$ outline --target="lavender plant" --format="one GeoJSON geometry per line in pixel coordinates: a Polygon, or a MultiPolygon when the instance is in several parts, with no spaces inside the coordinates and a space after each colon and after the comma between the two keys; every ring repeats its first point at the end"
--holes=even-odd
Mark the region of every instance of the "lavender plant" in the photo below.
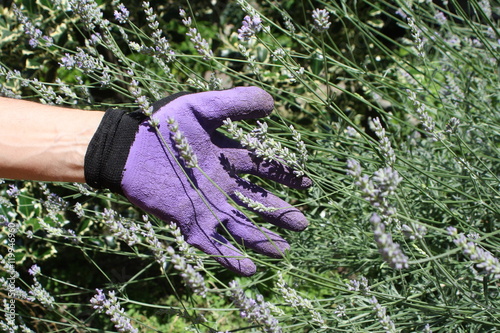
{"type": "MultiPolygon", "coordinates": [[[[260,266],[256,275],[239,279],[215,264],[208,256],[188,246],[175,225],[144,214],[121,197],[80,184],[43,183],[0,180],[0,292],[4,300],[14,300],[16,316],[10,317],[10,303],[2,301],[0,327],[7,332],[98,331],[159,332],[189,330],[197,332],[346,332],[494,332],[500,329],[499,315],[499,156],[499,92],[500,6],[497,1],[359,1],[297,2],[249,1],[226,2],[184,1],[174,3],[74,0],[0,3],[0,95],[86,109],[128,108],[150,115],[152,102],[180,90],[193,92],[257,84],[275,98],[275,112],[263,121],[227,122],[221,133],[232,136],[265,160],[277,160],[312,179],[315,185],[308,191],[297,191],[247,175],[305,212],[311,224],[303,233],[282,232],[292,247],[281,262],[238,248],[260,266]]],[[[186,165],[196,168],[200,156],[190,155],[190,147],[180,131],[174,139],[186,165]]],[[[237,197],[255,211],[275,210],[242,195],[237,197]]],[[[257,225],[273,229],[250,211],[244,212],[257,225]]],[[[172,126],[176,124],[157,124],[151,116],[151,126],[172,126]]]]}

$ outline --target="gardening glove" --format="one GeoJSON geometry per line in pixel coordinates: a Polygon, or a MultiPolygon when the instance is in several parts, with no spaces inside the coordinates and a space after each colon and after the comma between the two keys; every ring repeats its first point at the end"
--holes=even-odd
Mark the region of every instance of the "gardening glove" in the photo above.
{"type": "Polygon", "coordinates": [[[258,210],[264,221],[294,231],[303,231],[309,223],[301,212],[276,196],[238,176],[244,173],[266,178],[294,188],[308,188],[312,181],[306,177],[296,177],[291,169],[278,162],[266,161],[258,157],[235,141],[226,137],[216,130],[225,119],[238,120],[265,117],[273,111],[273,99],[269,94],[257,87],[240,87],[229,90],[205,92],[192,94],[181,93],[170,96],[153,104],[153,115],[149,118],[138,111],[130,113],[120,110],[108,110],[105,115],[88,148],[85,161],[85,176],[87,183],[95,188],[107,188],[128,198],[133,204],[165,221],[175,221],[189,244],[212,256],[221,264],[231,270],[245,276],[253,275],[256,270],[255,264],[230,243],[219,231],[227,232],[228,238],[265,255],[280,258],[290,245],[277,234],[254,224],[242,213],[230,204],[231,200],[251,210],[252,201],[277,209],[258,210]],[[150,122],[157,122],[157,127],[152,126],[150,122]]]}

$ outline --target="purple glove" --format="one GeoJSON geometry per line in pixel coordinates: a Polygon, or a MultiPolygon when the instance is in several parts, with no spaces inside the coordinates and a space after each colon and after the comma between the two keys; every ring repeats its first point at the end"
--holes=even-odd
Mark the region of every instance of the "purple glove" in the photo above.
{"type": "Polygon", "coordinates": [[[106,113],[88,149],[85,164],[85,176],[89,185],[98,188],[107,188],[124,195],[135,205],[165,221],[175,221],[188,243],[211,255],[221,264],[231,270],[245,276],[249,276],[255,273],[257,267],[217,231],[221,223],[234,240],[260,253],[273,257],[281,258],[290,245],[280,236],[264,228],[259,228],[229,203],[228,196],[242,206],[246,206],[237,196],[237,192],[268,207],[279,208],[272,211],[258,212],[264,220],[277,226],[296,231],[304,230],[309,224],[302,213],[274,195],[261,188],[237,176],[242,173],[257,175],[296,188],[308,188],[312,183],[307,177],[296,178],[290,168],[276,162],[266,162],[230,139],[216,131],[226,118],[237,120],[264,117],[273,111],[273,99],[269,94],[257,87],[240,87],[235,89],[189,94],[177,94],[155,103],[152,118],[158,122],[157,130],[151,126],[146,118],[140,112],[128,113],[118,110],[111,110],[106,113]],[[174,120],[178,125],[178,129],[185,137],[198,161],[199,168],[188,168],[168,122],[174,120]]]}

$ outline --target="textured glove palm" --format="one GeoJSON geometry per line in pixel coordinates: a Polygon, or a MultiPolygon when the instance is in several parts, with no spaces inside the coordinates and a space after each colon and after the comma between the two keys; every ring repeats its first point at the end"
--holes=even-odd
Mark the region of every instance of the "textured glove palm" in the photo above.
{"type": "Polygon", "coordinates": [[[188,243],[211,255],[226,268],[246,276],[255,274],[256,266],[217,231],[222,224],[233,239],[258,252],[273,257],[281,257],[290,246],[282,237],[264,228],[258,227],[228,202],[228,197],[245,207],[236,193],[240,193],[253,200],[277,209],[259,213],[266,222],[295,231],[305,230],[308,222],[302,213],[274,195],[259,187],[240,178],[238,174],[248,173],[267,178],[295,188],[307,188],[311,182],[307,177],[297,178],[290,169],[277,162],[265,162],[235,142],[216,131],[226,118],[237,120],[264,117],[273,111],[273,98],[258,87],[241,87],[223,91],[216,91],[193,94],[177,94],[155,103],[153,117],[159,125],[155,130],[140,113],[129,114],[115,110],[108,111],[89,147],[86,159],[86,179],[90,185],[100,188],[104,187],[123,194],[135,205],[165,221],[176,221],[188,243]],[[168,125],[167,120],[174,120],[178,125],[178,129],[185,137],[198,161],[199,168],[187,168],[171,129],[168,125]]]}

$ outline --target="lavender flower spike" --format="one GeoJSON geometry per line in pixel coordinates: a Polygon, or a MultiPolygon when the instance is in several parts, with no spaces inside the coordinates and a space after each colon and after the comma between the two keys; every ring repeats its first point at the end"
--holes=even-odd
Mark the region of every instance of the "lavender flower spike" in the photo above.
{"type": "Polygon", "coordinates": [[[404,254],[400,248],[399,244],[395,243],[392,238],[391,234],[385,232],[385,226],[382,222],[381,218],[377,213],[373,213],[370,219],[371,224],[372,223],[375,240],[377,244],[379,251],[386,262],[393,268],[397,269],[401,269],[408,268],[408,257],[404,254]]]}
{"type": "Polygon", "coordinates": [[[129,319],[126,317],[125,312],[117,298],[114,291],[108,292],[109,299],[100,289],[96,289],[97,294],[93,296],[90,302],[93,306],[93,308],[101,312],[105,311],[107,315],[111,316],[111,321],[115,324],[115,328],[120,332],[138,333],[137,329],[133,327],[129,319]]]}
{"type": "Polygon", "coordinates": [[[255,16],[251,17],[247,15],[242,22],[242,26],[238,31],[238,38],[243,41],[248,41],[254,36],[262,29],[262,24],[261,26],[262,21],[259,16],[255,16]]]}
{"type": "Polygon", "coordinates": [[[271,315],[269,303],[265,302],[262,295],[257,295],[255,300],[246,296],[243,290],[236,281],[231,281],[229,285],[231,286],[232,299],[236,307],[240,308],[240,314],[242,318],[246,318],[251,322],[259,324],[263,332],[276,333],[281,333],[282,330],[277,319],[271,315]]]}
{"type": "Polygon", "coordinates": [[[373,296],[369,301],[373,306],[373,310],[375,311],[380,323],[384,329],[386,333],[398,332],[393,321],[392,321],[390,317],[387,313],[387,308],[381,305],[375,296],[373,296]]]}
{"type": "Polygon", "coordinates": [[[127,8],[122,4],[119,4],[118,6],[118,10],[115,10],[114,12],[114,16],[115,18],[118,22],[123,24],[127,22],[129,16],[129,12],[127,8]]]}
{"type": "Polygon", "coordinates": [[[324,9],[315,9],[312,14],[312,15],[314,22],[314,28],[320,32],[324,32],[324,31],[328,30],[331,24],[329,21],[330,17],[329,16],[329,12],[324,9]]]}
{"type": "Polygon", "coordinates": [[[39,275],[41,274],[41,270],[39,266],[35,264],[33,265],[32,265],[30,269],[28,271],[29,274],[33,276],[39,275]]]}
{"type": "Polygon", "coordinates": [[[193,24],[192,18],[188,16],[185,10],[181,8],[179,11],[179,15],[181,16],[183,24],[188,28],[188,32],[186,34],[194,44],[195,47],[199,54],[202,55],[204,60],[210,60],[213,56],[213,52],[210,48],[209,44],[201,35],[195,27],[192,27],[192,22],[193,24]]]}
{"type": "Polygon", "coordinates": [[[306,309],[310,313],[312,322],[321,327],[322,328],[327,329],[328,327],[325,321],[322,316],[314,307],[312,303],[309,299],[305,298],[298,294],[296,290],[288,286],[283,277],[282,273],[278,271],[278,279],[277,286],[279,290],[286,302],[297,309],[303,310],[306,309]]]}
{"type": "Polygon", "coordinates": [[[44,306],[49,309],[54,309],[55,304],[55,300],[46,289],[44,289],[40,282],[34,277],[34,283],[31,287],[31,289],[29,292],[30,296],[28,298],[29,301],[32,301],[37,300],[44,306]]]}
{"type": "Polygon", "coordinates": [[[73,13],[80,17],[85,26],[88,30],[92,30],[96,27],[106,27],[109,25],[109,21],[103,19],[103,14],[95,0],[69,0],[68,3],[73,13]]]}
{"type": "Polygon", "coordinates": [[[185,283],[192,289],[195,294],[199,295],[204,298],[206,297],[208,290],[206,283],[202,275],[197,271],[198,267],[193,267],[191,264],[187,263],[185,258],[175,253],[175,251],[170,245],[167,249],[167,251],[171,257],[171,261],[174,266],[174,268],[178,270],[185,283]]]}
{"type": "Polygon", "coordinates": [[[462,249],[463,253],[476,263],[476,266],[481,269],[482,269],[485,274],[492,274],[495,279],[500,279],[500,263],[498,258],[494,257],[492,253],[488,251],[483,249],[471,241],[468,241],[466,237],[463,233],[458,233],[457,229],[453,227],[447,227],[448,234],[454,238],[453,242],[462,249]]]}

